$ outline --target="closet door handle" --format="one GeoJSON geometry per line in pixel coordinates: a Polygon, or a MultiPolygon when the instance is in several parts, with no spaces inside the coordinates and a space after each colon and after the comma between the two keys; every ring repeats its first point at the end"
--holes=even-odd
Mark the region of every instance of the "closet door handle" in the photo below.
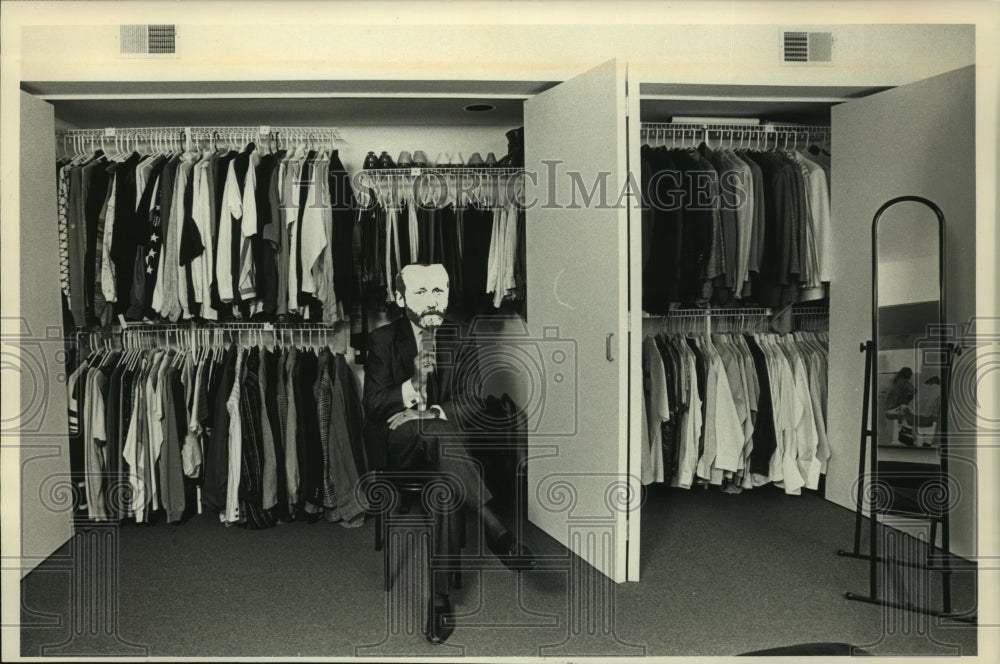
{"type": "Polygon", "coordinates": [[[606,358],[609,362],[613,362],[614,360],[612,353],[612,340],[614,336],[614,332],[606,334],[606,358]]]}

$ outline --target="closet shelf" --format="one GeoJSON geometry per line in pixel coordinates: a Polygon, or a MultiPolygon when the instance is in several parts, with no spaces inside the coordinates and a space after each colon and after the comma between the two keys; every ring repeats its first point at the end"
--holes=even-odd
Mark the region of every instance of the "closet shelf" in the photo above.
{"type": "Polygon", "coordinates": [[[253,126],[159,126],[137,127],[113,127],[78,129],[58,129],[55,134],[59,137],[104,137],[111,138],[121,135],[148,134],[173,134],[180,136],[212,137],[217,134],[219,138],[235,135],[251,134],[260,136],[277,135],[283,137],[319,138],[332,136],[336,140],[342,140],[339,128],[326,126],[285,126],[255,125],[253,126]]]}
{"type": "Polygon", "coordinates": [[[809,306],[807,307],[793,308],[792,312],[793,316],[829,316],[829,310],[827,307],[817,306],[809,306]]]}
{"type": "Polygon", "coordinates": [[[225,322],[221,323],[213,321],[196,322],[192,320],[181,323],[131,323],[124,327],[116,325],[111,328],[79,328],[77,334],[92,334],[99,335],[116,334],[122,331],[144,333],[167,332],[197,330],[277,330],[333,330],[334,328],[323,323],[296,322],[292,323],[276,323],[259,321],[243,322],[225,322]]]}
{"type": "Polygon", "coordinates": [[[778,138],[799,140],[802,136],[807,140],[829,142],[830,130],[829,125],[818,125],[775,123],[764,123],[753,125],[734,123],[704,123],[670,122],[666,123],[640,123],[640,133],[641,137],[682,138],[701,136],[707,142],[710,132],[722,136],[760,138],[774,139],[778,138]]]}
{"type": "Polygon", "coordinates": [[[750,124],[730,122],[707,123],[695,122],[644,122],[640,124],[641,131],[672,129],[684,129],[688,130],[697,129],[714,131],[718,130],[747,131],[754,131],[771,133],[778,132],[809,132],[826,133],[830,131],[830,125],[814,124],[776,123],[763,121],[758,124],[750,124]]]}
{"type": "Polygon", "coordinates": [[[773,311],[769,308],[757,308],[694,308],[678,309],[665,314],[655,314],[643,313],[643,318],[652,319],[681,318],[708,317],[713,316],[717,317],[724,316],[770,316],[773,311]]]}

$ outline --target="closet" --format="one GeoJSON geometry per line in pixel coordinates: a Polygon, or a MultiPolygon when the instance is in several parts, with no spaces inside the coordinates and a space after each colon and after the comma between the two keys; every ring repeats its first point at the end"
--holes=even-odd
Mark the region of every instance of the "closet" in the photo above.
{"type": "MultiPolygon", "coordinates": [[[[857,243],[867,236],[871,212],[901,190],[928,191],[958,212],[962,220],[949,230],[959,244],[969,248],[975,229],[970,207],[975,166],[967,153],[944,178],[933,165],[933,145],[948,152],[939,127],[948,126],[946,134],[971,150],[972,111],[944,109],[944,100],[972,95],[974,68],[968,67],[895,89],[770,88],[766,86],[670,85],[668,71],[634,68],[612,60],[525,102],[526,169],[540,174],[526,198],[545,201],[528,212],[528,278],[537,286],[528,293],[528,321],[539,346],[554,342],[570,345],[576,352],[577,398],[553,399],[549,428],[531,437],[529,451],[529,515],[533,522],[615,581],[639,580],[640,528],[658,527],[642,520],[641,500],[643,407],[642,345],[644,336],[642,261],[642,217],[634,186],[641,162],[642,123],[667,121],[674,116],[751,117],[830,127],[831,236],[830,241],[828,459],[825,498],[853,510],[850,488],[857,479],[857,437],[860,427],[863,360],[856,349],[865,336],[867,286],[861,277],[867,275],[857,243]],[[581,209],[566,192],[573,177],[608,203],[581,209]],[[560,127],[555,119],[573,115],[573,124],[560,127]],[[949,192],[943,181],[966,188],[949,192]],[[935,138],[915,143],[906,135],[935,138]],[[572,250],[563,250],[567,238],[573,238],[572,250]],[[540,247],[560,247],[539,256],[540,247]],[[545,311],[544,323],[532,314],[545,311]]],[[[974,292],[974,271],[954,255],[948,287],[974,292]]],[[[971,550],[973,508],[963,505],[966,529],[955,549],[971,550]]],[[[975,310],[965,307],[948,314],[953,321],[966,320],[975,310]]],[[[553,393],[558,395],[559,370],[552,372],[553,393]]]]}
{"type": "MultiPolygon", "coordinates": [[[[677,115],[764,117],[780,106],[780,121],[830,124],[832,244],[830,304],[829,457],[825,495],[830,500],[849,507],[856,468],[863,365],[856,348],[868,329],[866,256],[856,249],[878,204],[898,193],[927,194],[958,219],[947,246],[959,256],[974,247],[974,172],[971,158],[973,71],[971,67],[887,91],[869,86],[831,89],[671,85],[671,72],[612,61],[553,86],[533,86],[511,112],[509,99],[496,101],[508,113],[495,124],[473,124],[450,131],[438,120],[422,125],[441,103],[415,105],[405,120],[383,129],[362,110],[348,123],[335,121],[347,140],[341,155],[349,171],[358,169],[367,150],[454,150],[504,153],[503,132],[524,123],[525,156],[524,202],[526,209],[526,325],[519,335],[502,337],[513,359],[531,373],[516,386],[528,415],[528,513],[531,521],[614,581],[640,580],[640,527],[653,528],[640,509],[643,315],[641,214],[637,198],[643,122],[664,122],[677,115]],[[947,153],[954,163],[939,172],[932,155],[947,153]],[[908,131],[922,138],[919,145],[905,139],[908,131]]],[[[22,226],[33,226],[21,243],[37,241],[44,264],[23,264],[22,283],[51,284],[37,296],[49,309],[39,314],[40,325],[58,326],[58,272],[52,156],[56,151],[52,106],[22,91],[22,162],[36,165],[29,180],[22,165],[22,226]],[[39,232],[47,219],[51,235],[39,232]]],[[[269,122],[301,125],[300,100],[279,98],[257,99],[234,111],[230,105],[208,104],[214,111],[197,123],[199,101],[159,107],[157,125],[209,124],[224,113],[266,114],[269,122]]],[[[40,505],[36,486],[22,485],[24,532],[40,560],[68,538],[68,516],[40,505]]],[[[966,292],[965,308],[952,314],[955,321],[970,317],[968,294],[974,292],[974,261],[950,260],[949,288],[966,292]]],[[[105,115],[89,115],[94,127],[122,125],[120,111],[105,107],[105,115]]],[[[521,330],[520,317],[506,317],[490,329],[521,330]]],[[[966,542],[974,537],[972,509],[965,519],[966,542]]],[[[336,108],[337,100],[324,100],[306,110],[336,108]]],[[[56,370],[42,382],[57,388],[56,370]]],[[[53,474],[66,459],[49,459],[53,474]]]]}
{"type": "MultiPolygon", "coordinates": [[[[81,223],[98,214],[84,215],[83,209],[62,220],[57,237],[47,223],[33,223],[23,236],[27,251],[22,255],[46,260],[27,260],[22,284],[54,284],[58,290],[39,290],[34,301],[48,305],[48,314],[31,316],[50,323],[53,355],[43,367],[51,376],[32,376],[37,384],[54,387],[54,399],[65,398],[67,380],[82,388],[69,394],[80,395],[94,373],[74,363],[84,359],[108,375],[103,378],[127,376],[131,386],[136,366],[156,363],[165,350],[173,358],[192,358],[195,366],[216,378],[221,372],[224,346],[237,347],[240,359],[253,360],[259,377],[270,350],[315,350],[348,386],[350,377],[363,380],[364,343],[368,331],[387,321],[395,306],[392,302],[392,278],[403,265],[414,261],[444,262],[456,274],[451,313],[461,319],[482,313],[489,315],[488,333],[503,334],[506,327],[524,325],[523,214],[517,215],[521,168],[458,167],[456,159],[479,154],[505,156],[505,133],[521,124],[520,103],[487,98],[496,112],[491,117],[463,110],[483,97],[415,100],[403,98],[342,99],[321,108],[312,100],[287,99],[283,104],[250,101],[239,107],[227,101],[225,119],[214,113],[211,99],[164,100],[153,105],[98,99],[52,106],[22,92],[25,118],[38,119],[23,124],[25,173],[33,174],[23,182],[25,220],[35,207],[39,217],[49,217],[49,205],[59,201],[50,195],[63,182],[66,199],[85,193],[80,184],[63,177],[70,174],[67,164],[82,164],[100,150],[106,158],[93,168],[111,168],[114,171],[135,151],[141,155],[203,156],[197,163],[211,167],[217,157],[253,154],[277,167],[279,157],[297,155],[318,177],[302,179],[281,163],[281,183],[309,193],[304,205],[300,197],[281,190],[271,211],[284,224],[297,229],[302,219],[315,211],[321,237],[336,240],[327,244],[307,241],[293,248],[330,249],[335,270],[332,279],[313,270],[317,296],[324,285],[333,306],[298,305],[284,269],[253,274],[256,290],[266,289],[276,298],[243,298],[242,306],[220,306],[216,294],[206,289],[189,298],[176,298],[185,305],[166,313],[151,300],[132,303],[133,295],[145,291],[137,282],[138,270],[109,292],[117,297],[95,297],[104,294],[98,270],[71,280],[68,268],[92,264],[103,253],[102,230],[108,230],[107,240],[114,236],[113,222],[84,233],[81,223]],[[447,156],[451,163],[444,167],[362,169],[366,153],[381,152],[395,156],[406,150],[447,156]],[[77,335],[64,351],[59,331],[65,318],[55,312],[71,281],[77,287],[66,298],[73,319],[85,322],[88,328],[101,324],[114,329],[114,340],[90,332],[77,335]],[[337,215],[341,207],[350,207],[346,235],[337,233],[337,215]],[[326,196],[327,170],[338,154],[344,170],[338,169],[337,183],[330,170],[330,194],[326,196]],[[337,206],[342,184],[348,197],[357,196],[357,206],[337,206]],[[49,164],[36,173],[27,169],[50,151],[49,164]],[[359,277],[342,289],[344,275],[359,277]],[[69,364],[74,374],[58,375],[69,364]],[[150,324],[163,317],[173,324],[150,324]],[[79,256],[61,250],[71,245],[79,256]],[[337,128],[322,118],[337,119],[337,128]],[[413,215],[417,195],[421,207],[413,215]],[[67,350],[75,356],[65,363],[67,350]],[[307,116],[311,125],[298,124],[307,116]]],[[[43,458],[27,466],[41,471],[68,501],[57,511],[25,485],[26,531],[40,536],[28,542],[39,552],[36,561],[65,541],[70,533],[73,502],[83,506],[80,516],[117,521],[124,516],[147,522],[154,507],[170,508],[158,521],[176,522],[185,500],[188,511],[204,507],[219,514],[223,523],[248,522],[242,518],[243,498],[238,505],[218,501],[219,491],[208,491],[205,480],[217,485],[241,465],[266,470],[272,461],[266,451],[282,452],[255,438],[251,447],[244,445],[236,464],[197,454],[210,441],[180,436],[181,449],[163,450],[184,462],[180,472],[153,478],[148,464],[140,464],[143,478],[124,475],[121,463],[93,472],[95,463],[68,465],[62,456],[43,458]],[[136,487],[149,486],[141,505],[121,500],[124,494],[136,495],[136,487]],[[167,486],[170,496],[152,490],[167,486]]],[[[285,445],[288,474],[277,472],[278,487],[268,487],[247,527],[273,526],[276,516],[303,498],[306,478],[297,473],[295,453],[309,450],[285,445]],[[301,489],[297,501],[291,480],[298,478],[301,489]]],[[[340,463],[319,464],[328,468],[343,468],[356,475],[360,440],[359,394],[345,394],[340,409],[333,394],[328,421],[342,421],[347,445],[339,450],[340,463]]],[[[104,419],[87,410],[78,413],[78,424],[71,433],[71,450],[86,450],[85,461],[122,457],[124,450],[77,444],[93,433],[90,424],[104,419]]],[[[340,498],[352,499],[354,491],[329,492],[312,478],[312,489],[320,488],[324,504],[312,501],[316,507],[302,518],[323,517],[340,498]]],[[[100,221],[107,222],[110,181],[98,183],[91,211],[101,210],[100,221]]],[[[220,215],[199,213],[199,207],[191,202],[198,237],[220,237],[202,224],[220,215]]],[[[56,439],[66,435],[65,405],[49,413],[56,439]]],[[[502,376],[493,378],[487,392],[497,396],[518,389],[502,376]]],[[[122,212],[139,202],[140,195],[116,207],[119,219],[132,220],[122,212]]],[[[348,528],[359,523],[357,504],[348,509],[353,515],[341,520],[348,528]]],[[[219,211],[233,206],[215,196],[204,196],[219,211]]],[[[150,251],[168,246],[152,246],[150,229],[138,243],[150,251]]],[[[227,179],[221,166],[216,174],[214,194],[227,179]]],[[[227,405],[215,399],[213,415],[226,415],[227,405]]],[[[214,291],[219,274],[201,283],[214,291]]],[[[268,208],[265,198],[257,196],[258,213],[268,208]]],[[[322,421],[323,414],[317,402],[312,409],[322,421]]],[[[259,166],[243,172],[265,175],[259,166]]],[[[242,418],[246,388],[238,404],[242,418]]],[[[193,175],[185,191],[194,191],[193,175]]],[[[315,443],[325,427],[320,421],[315,443]]],[[[357,478],[343,478],[345,486],[357,478]]]]}
{"type": "Polygon", "coordinates": [[[257,529],[318,515],[351,528],[364,522],[359,478],[369,470],[362,441],[361,391],[348,367],[348,354],[361,375],[368,332],[382,314],[394,312],[394,282],[399,270],[413,262],[442,263],[450,276],[450,312],[457,317],[516,314],[525,292],[519,167],[364,168],[350,177],[336,147],[347,142],[334,127],[215,127],[83,128],[58,132],[60,286],[77,329],[107,332],[115,322],[116,342],[80,332],[70,367],[70,456],[85,515],[94,520],[149,522],[162,505],[167,522],[178,522],[193,503],[219,515],[221,521],[257,529]],[[238,380],[220,378],[235,370],[238,380]]]}

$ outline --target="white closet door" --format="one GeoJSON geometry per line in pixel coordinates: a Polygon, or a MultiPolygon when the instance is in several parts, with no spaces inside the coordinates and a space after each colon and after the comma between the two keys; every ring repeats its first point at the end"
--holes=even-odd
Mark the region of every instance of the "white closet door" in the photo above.
{"type": "Polygon", "coordinates": [[[527,317],[543,376],[537,396],[529,406],[528,510],[530,521],[617,583],[626,580],[630,547],[638,547],[638,540],[628,541],[629,507],[638,503],[638,481],[629,482],[628,415],[628,200],[618,200],[626,181],[627,163],[625,66],[610,61],[525,102],[524,113],[525,130],[527,226],[527,317]],[[585,194],[597,191],[589,203],[585,194]]]}
{"type": "Polygon", "coordinates": [[[10,277],[20,281],[20,312],[17,321],[4,320],[5,354],[13,348],[20,368],[20,406],[12,427],[19,438],[19,463],[11,465],[19,469],[21,489],[21,508],[6,525],[17,530],[20,519],[20,550],[22,578],[72,536],[71,507],[66,498],[72,494],[70,474],[66,391],[61,360],[64,351],[59,279],[57,207],[56,202],[54,109],[51,105],[22,92],[20,107],[20,167],[19,274],[10,277]]]}
{"type": "MultiPolygon", "coordinates": [[[[831,300],[828,428],[832,453],[828,468],[826,498],[853,510],[859,446],[858,435],[861,419],[864,364],[857,345],[871,336],[871,262],[870,239],[872,217],[882,204],[900,195],[920,195],[938,204],[946,218],[946,275],[947,323],[955,325],[959,334],[976,313],[976,266],[977,262],[976,219],[975,67],[969,66],[836,106],[832,110],[832,213],[833,265],[831,300]]],[[[968,404],[954,401],[969,385],[953,384],[949,418],[950,472],[963,490],[951,514],[952,552],[967,556],[976,554],[976,491],[984,476],[976,465],[975,422],[959,417],[968,404]]],[[[935,450],[879,448],[879,461],[938,463],[935,450]]],[[[975,354],[965,352],[962,361],[969,361],[975,354]]],[[[896,215],[907,211],[901,204],[896,215]]]]}

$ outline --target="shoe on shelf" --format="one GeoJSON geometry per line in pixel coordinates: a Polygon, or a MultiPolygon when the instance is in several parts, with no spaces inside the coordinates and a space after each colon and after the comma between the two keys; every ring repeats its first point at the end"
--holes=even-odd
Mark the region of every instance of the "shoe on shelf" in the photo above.
{"type": "Polygon", "coordinates": [[[396,164],[392,159],[388,152],[383,150],[379,159],[379,169],[390,169],[395,168],[396,164]]]}
{"type": "Polygon", "coordinates": [[[484,166],[484,162],[479,152],[475,152],[470,155],[467,161],[467,166],[470,168],[481,168],[484,166]]]}
{"type": "Polygon", "coordinates": [[[435,162],[435,166],[438,168],[446,168],[450,166],[450,154],[442,152],[438,156],[435,162]]]}
{"type": "Polygon", "coordinates": [[[363,169],[375,169],[379,168],[379,160],[373,151],[369,151],[363,163],[363,169]]]}
{"type": "Polygon", "coordinates": [[[397,167],[402,168],[408,168],[413,166],[413,159],[409,151],[402,151],[399,156],[397,160],[397,167]]]}
{"type": "Polygon", "coordinates": [[[418,167],[424,167],[428,166],[428,160],[426,154],[422,150],[418,150],[413,152],[413,166],[418,167]]]}
{"type": "Polygon", "coordinates": [[[434,593],[428,603],[427,622],[424,633],[427,640],[436,645],[444,644],[454,631],[455,627],[453,621],[454,613],[449,596],[444,594],[434,593]]]}

